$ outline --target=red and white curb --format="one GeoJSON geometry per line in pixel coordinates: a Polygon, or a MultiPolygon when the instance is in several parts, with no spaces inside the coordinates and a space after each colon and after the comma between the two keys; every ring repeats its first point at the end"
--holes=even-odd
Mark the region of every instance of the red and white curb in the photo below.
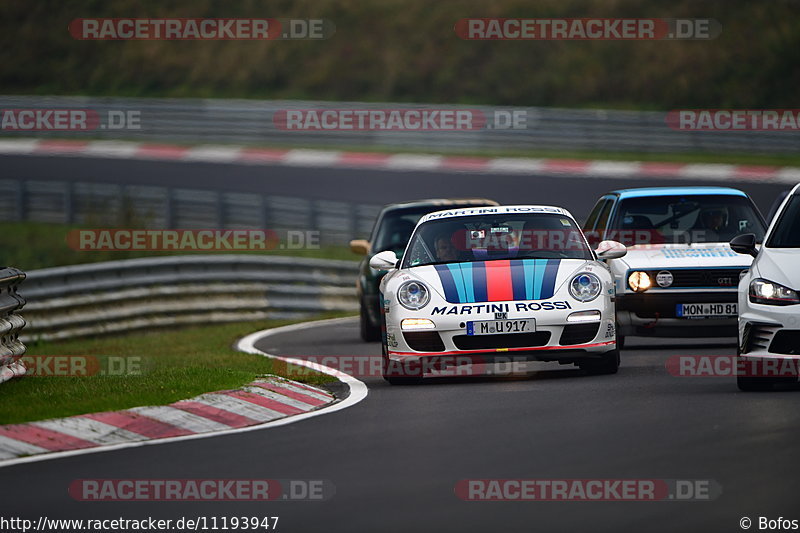
{"type": "Polygon", "coordinates": [[[275,377],[257,380],[242,389],[209,393],[190,399],[163,406],[138,407],[126,410],[89,414],[20,424],[0,426],[0,460],[64,450],[91,448],[105,445],[181,436],[240,428],[310,411],[329,404],[335,400],[334,396],[324,390],[275,377]]]}
{"type": "Polygon", "coordinates": [[[114,141],[86,141],[31,139],[0,139],[0,154],[43,155],[195,162],[280,165],[306,167],[333,167],[401,171],[461,172],[487,174],[548,175],[584,178],[652,178],[694,180],[790,183],[800,182],[800,168],[759,165],[698,164],[655,162],[520,158],[499,158],[413,154],[364,153],[327,150],[256,148],[227,145],[204,145],[194,146],[114,141]]]}
{"type": "Polygon", "coordinates": [[[19,424],[0,426],[0,467],[40,460],[197,438],[204,438],[283,425],[346,408],[362,400],[367,394],[366,384],[338,370],[300,360],[275,356],[256,349],[254,343],[271,335],[311,328],[321,323],[336,322],[344,319],[333,319],[299,324],[259,331],[239,340],[237,350],[270,357],[325,373],[341,380],[349,387],[348,397],[338,401],[331,393],[319,388],[274,376],[259,379],[240,389],[208,393],[168,405],[139,407],[125,410],[90,414],[19,424]]]}

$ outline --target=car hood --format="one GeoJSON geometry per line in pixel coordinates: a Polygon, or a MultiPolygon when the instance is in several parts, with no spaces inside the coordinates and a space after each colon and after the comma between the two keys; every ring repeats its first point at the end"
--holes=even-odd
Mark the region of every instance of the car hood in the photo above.
{"type": "Polygon", "coordinates": [[[800,260],[800,250],[796,249],[783,249],[769,248],[763,247],[754,265],[754,272],[757,276],[788,287],[795,290],[800,290],[800,269],[796,268],[800,260]]]}
{"type": "Polygon", "coordinates": [[[593,262],[581,259],[526,259],[524,260],[501,260],[428,265],[413,267],[405,271],[407,275],[424,282],[444,300],[450,303],[463,303],[518,300],[543,300],[553,297],[570,278],[581,269],[598,271],[602,269],[593,262]]]}
{"type": "Polygon", "coordinates": [[[752,261],[752,257],[734,252],[727,243],[696,243],[694,244],[634,245],[627,248],[627,253],[623,258],[615,260],[625,265],[630,269],[680,268],[727,267],[738,267],[745,268],[749,267],[752,261]]]}

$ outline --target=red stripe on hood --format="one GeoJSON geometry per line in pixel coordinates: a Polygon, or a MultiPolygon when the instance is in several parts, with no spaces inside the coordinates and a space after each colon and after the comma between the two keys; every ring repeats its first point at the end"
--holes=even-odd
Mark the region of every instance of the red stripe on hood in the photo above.
{"type": "Polygon", "coordinates": [[[513,300],[513,289],[510,262],[509,260],[497,260],[495,261],[489,261],[485,262],[486,272],[487,296],[488,301],[506,301],[513,300]]]}

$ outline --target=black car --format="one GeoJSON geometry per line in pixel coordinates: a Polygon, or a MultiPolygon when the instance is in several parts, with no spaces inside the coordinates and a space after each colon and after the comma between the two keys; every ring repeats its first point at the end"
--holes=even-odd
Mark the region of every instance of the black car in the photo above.
{"type": "Polygon", "coordinates": [[[368,342],[380,340],[381,334],[380,323],[379,288],[380,280],[386,271],[376,271],[369,266],[369,261],[373,255],[386,250],[392,250],[399,256],[403,253],[414,228],[421,217],[431,212],[447,209],[500,205],[496,202],[488,199],[429,199],[416,201],[386,205],[378,216],[369,240],[354,240],[349,243],[352,251],[366,257],[360,262],[357,283],[357,291],[360,302],[360,333],[363,340],[368,342]]]}

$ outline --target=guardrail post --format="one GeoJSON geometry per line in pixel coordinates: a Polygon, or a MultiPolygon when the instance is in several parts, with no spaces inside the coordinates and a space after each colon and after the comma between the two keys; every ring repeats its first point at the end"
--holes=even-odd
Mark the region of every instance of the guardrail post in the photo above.
{"type": "Polygon", "coordinates": [[[25,352],[25,346],[19,338],[19,333],[27,322],[16,312],[25,304],[25,300],[17,293],[16,288],[26,277],[25,273],[15,268],[9,267],[0,268],[0,321],[0,384],[14,377],[23,376],[26,372],[26,368],[21,359],[25,352]]]}

